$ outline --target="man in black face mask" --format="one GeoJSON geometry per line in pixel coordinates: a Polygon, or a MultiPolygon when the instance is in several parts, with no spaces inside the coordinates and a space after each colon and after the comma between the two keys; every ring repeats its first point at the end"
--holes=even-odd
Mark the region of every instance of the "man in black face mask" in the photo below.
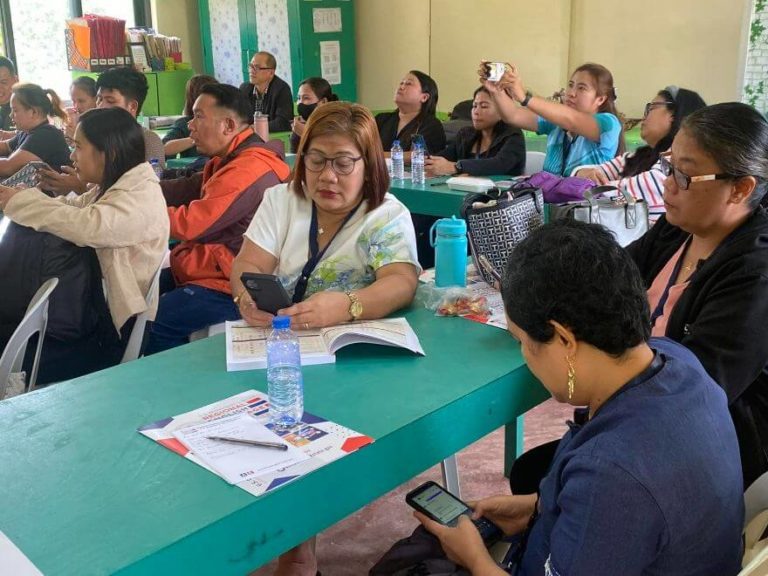
{"type": "Polygon", "coordinates": [[[338,100],[338,96],[333,93],[330,84],[324,79],[320,77],[311,77],[304,80],[299,86],[297,104],[297,111],[299,115],[294,118],[292,125],[292,133],[290,139],[290,146],[292,154],[296,152],[307,121],[317,106],[330,101],[334,101],[338,100]]]}

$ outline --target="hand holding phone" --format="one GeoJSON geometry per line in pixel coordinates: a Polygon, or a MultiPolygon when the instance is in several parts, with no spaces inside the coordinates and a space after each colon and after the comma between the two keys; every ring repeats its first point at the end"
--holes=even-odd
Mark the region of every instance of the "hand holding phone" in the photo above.
{"type": "Polygon", "coordinates": [[[290,307],[292,302],[285,289],[282,285],[277,277],[273,275],[243,272],[240,279],[244,287],[259,309],[272,314],[276,314],[278,310],[290,307]]]}
{"type": "Polygon", "coordinates": [[[489,520],[483,517],[472,519],[472,509],[465,503],[433,481],[428,481],[408,493],[406,497],[406,503],[423,514],[441,524],[451,527],[456,527],[461,516],[466,516],[470,518],[477,528],[486,545],[492,544],[500,539],[503,535],[502,530],[489,520]]]}

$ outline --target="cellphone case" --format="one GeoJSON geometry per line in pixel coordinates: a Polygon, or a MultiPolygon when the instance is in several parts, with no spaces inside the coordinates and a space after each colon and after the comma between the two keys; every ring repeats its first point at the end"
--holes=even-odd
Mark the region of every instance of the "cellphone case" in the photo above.
{"type": "Polygon", "coordinates": [[[273,275],[252,273],[244,272],[241,276],[241,281],[251,297],[260,309],[275,315],[278,310],[291,306],[292,302],[285,289],[279,281],[277,277],[273,275]]]}

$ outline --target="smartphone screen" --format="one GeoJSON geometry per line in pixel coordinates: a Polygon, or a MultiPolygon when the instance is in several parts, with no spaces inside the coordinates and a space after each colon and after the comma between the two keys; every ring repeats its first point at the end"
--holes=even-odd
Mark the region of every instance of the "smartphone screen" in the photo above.
{"type": "Polygon", "coordinates": [[[432,484],[422,491],[412,497],[412,501],[420,506],[441,523],[447,525],[453,525],[462,514],[470,513],[470,509],[462,502],[436,484],[432,484]]]}

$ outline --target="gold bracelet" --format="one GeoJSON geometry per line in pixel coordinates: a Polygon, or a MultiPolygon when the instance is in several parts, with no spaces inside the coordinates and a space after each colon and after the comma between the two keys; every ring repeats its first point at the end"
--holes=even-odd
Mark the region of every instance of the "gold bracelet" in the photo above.
{"type": "Polygon", "coordinates": [[[244,287],[239,294],[233,298],[233,300],[236,306],[239,306],[240,301],[247,291],[244,287]]]}

